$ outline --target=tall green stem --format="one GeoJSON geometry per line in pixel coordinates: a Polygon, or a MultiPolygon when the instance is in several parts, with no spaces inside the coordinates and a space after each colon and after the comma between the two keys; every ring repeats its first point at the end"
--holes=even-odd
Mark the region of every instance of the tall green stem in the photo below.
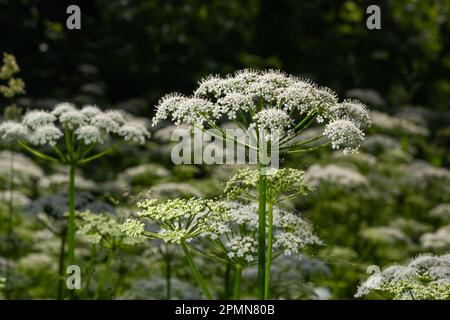
{"type": "Polygon", "coordinates": [[[91,279],[94,271],[95,264],[96,252],[97,248],[95,244],[93,244],[91,248],[91,255],[90,260],[87,271],[86,278],[86,282],[84,292],[84,297],[88,297],[89,293],[91,279]]]}
{"type": "Polygon", "coordinates": [[[185,242],[181,241],[180,245],[190,266],[192,271],[193,271],[194,275],[200,286],[203,291],[204,294],[208,300],[212,300],[212,297],[208,289],[205,281],[203,278],[194,262],[190,252],[185,242]]]}
{"type": "Polygon", "coordinates": [[[265,258],[266,248],[265,244],[266,236],[266,182],[265,169],[264,165],[260,162],[259,169],[260,170],[259,175],[258,193],[259,201],[259,210],[258,238],[258,300],[264,300],[265,284],[265,258]]]}
{"type": "Polygon", "coordinates": [[[231,265],[227,260],[226,266],[224,284],[224,299],[229,299],[230,295],[230,279],[231,269],[231,265]]]}
{"type": "Polygon", "coordinates": [[[75,169],[75,165],[70,165],[69,180],[69,211],[68,234],[68,246],[69,264],[74,266],[75,262],[75,169]]]}
{"type": "Polygon", "coordinates": [[[108,256],[103,272],[99,281],[99,284],[95,295],[94,298],[96,300],[99,298],[101,293],[102,293],[104,285],[108,277],[110,268],[115,252],[113,249],[109,251],[108,256]]]}
{"type": "Polygon", "coordinates": [[[233,297],[234,300],[238,300],[240,299],[241,287],[241,275],[242,269],[240,265],[236,265],[235,268],[234,288],[233,297]]]}
{"type": "Polygon", "coordinates": [[[268,236],[266,264],[265,285],[265,290],[264,299],[268,299],[269,291],[270,277],[271,265],[272,253],[273,231],[273,205],[270,201],[267,203],[268,207],[268,236]]]}
{"type": "Polygon", "coordinates": [[[164,257],[165,265],[165,270],[166,290],[166,300],[170,300],[171,298],[171,275],[172,271],[171,260],[172,258],[169,253],[165,253],[164,257]]]}
{"type": "Polygon", "coordinates": [[[58,282],[57,299],[60,300],[62,299],[63,288],[64,280],[64,275],[63,277],[64,271],[64,266],[65,250],[65,246],[67,234],[67,229],[64,228],[63,232],[61,234],[61,239],[60,248],[59,259],[58,278],[58,282]]]}

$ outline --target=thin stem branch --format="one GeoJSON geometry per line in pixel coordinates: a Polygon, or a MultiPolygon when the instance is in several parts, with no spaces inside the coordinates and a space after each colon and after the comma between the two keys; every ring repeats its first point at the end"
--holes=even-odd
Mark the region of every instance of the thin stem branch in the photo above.
{"type": "Polygon", "coordinates": [[[241,277],[242,269],[240,265],[238,264],[236,265],[235,266],[235,272],[234,285],[233,300],[238,300],[240,299],[241,289],[241,277]]]}
{"type": "Polygon", "coordinates": [[[260,162],[259,169],[259,177],[258,190],[259,204],[258,215],[259,213],[258,222],[258,286],[258,300],[264,300],[265,284],[265,258],[266,248],[265,244],[266,236],[266,178],[264,170],[265,169],[264,165],[260,162]]]}
{"type": "Polygon", "coordinates": [[[208,300],[212,300],[212,297],[208,289],[205,281],[197,267],[187,246],[185,242],[186,241],[181,241],[180,245],[190,266],[193,273],[201,288],[202,289],[205,296],[208,300]]]}
{"type": "Polygon", "coordinates": [[[272,256],[272,252],[273,230],[273,206],[272,202],[267,202],[268,208],[268,236],[267,251],[266,264],[265,285],[265,290],[264,299],[268,299],[269,292],[270,278],[271,264],[272,256]]]}
{"type": "Polygon", "coordinates": [[[103,290],[104,285],[108,277],[110,268],[113,258],[115,254],[115,250],[113,249],[111,249],[108,254],[108,256],[101,278],[100,278],[98,287],[94,297],[95,300],[99,299],[100,296],[103,290]]]}

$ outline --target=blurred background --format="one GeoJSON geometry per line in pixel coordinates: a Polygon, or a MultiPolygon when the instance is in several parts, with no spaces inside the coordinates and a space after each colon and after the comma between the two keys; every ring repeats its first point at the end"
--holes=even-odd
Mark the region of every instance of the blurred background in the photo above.
{"type": "MultiPolygon", "coordinates": [[[[119,108],[146,119],[152,118],[154,106],[161,96],[174,91],[190,94],[200,79],[212,73],[224,75],[242,68],[280,69],[331,88],[341,96],[361,99],[372,111],[373,125],[359,154],[349,157],[327,150],[315,154],[285,158],[285,165],[306,170],[307,181],[317,188],[310,196],[297,199],[286,205],[298,210],[312,222],[325,245],[308,253],[303,260],[281,259],[274,268],[273,298],[297,299],[302,298],[341,299],[352,298],[369,265],[383,266],[404,262],[422,252],[446,253],[450,247],[450,2],[446,0],[319,0],[309,1],[287,0],[182,0],[94,0],[76,1],[0,0],[0,53],[8,52],[16,57],[21,69],[18,75],[26,84],[26,93],[13,98],[0,96],[0,111],[13,102],[24,109],[50,108],[62,100],[79,104],[94,103],[106,108],[119,108]],[[371,3],[381,7],[381,30],[368,30],[366,9],[371,3]],[[81,30],[68,30],[66,9],[72,3],[81,7],[81,30]]],[[[78,180],[79,208],[121,215],[125,211],[133,212],[136,199],[149,192],[159,198],[198,196],[205,197],[221,196],[224,184],[235,169],[225,166],[173,166],[170,161],[170,130],[154,127],[152,141],[140,149],[124,146],[95,166],[86,166],[78,180]]],[[[14,184],[15,232],[11,243],[6,241],[6,228],[0,223],[0,274],[8,261],[14,264],[13,285],[7,294],[8,298],[54,298],[54,268],[59,240],[56,230],[67,205],[60,187],[67,185],[62,168],[50,166],[16,151],[16,167],[21,174],[14,184]],[[47,227],[35,222],[45,216],[47,227]]],[[[145,247],[122,252],[113,266],[114,287],[104,296],[112,298],[164,298],[164,250],[145,247]]],[[[197,298],[201,296],[181,259],[173,259],[173,298],[197,298]]],[[[9,182],[9,153],[2,150],[0,160],[0,219],[6,220],[9,182]]],[[[211,283],[226,270],[203,259],[200,264],[211,283]]],[[[245,270],[244,297],[254,297],[256,270],[245,270]]],[[[218,285],[214,290],[223,298],[228,297],[218,285]]],[[[107,258],[104,253],[96,259],[100,265],[107,258]]],[[[87,247],[80,253],[89,259],[87,247]]],[[[176,250],[170,256],[181,257],[176,250]]]]}

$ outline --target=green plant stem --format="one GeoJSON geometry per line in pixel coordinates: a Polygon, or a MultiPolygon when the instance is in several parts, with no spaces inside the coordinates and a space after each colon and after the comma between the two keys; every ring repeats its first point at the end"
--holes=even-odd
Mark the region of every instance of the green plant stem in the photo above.
{"type": "Polygon", "coordinates": [[[64,266],[65,250],[65,246],[67,234],[67,230],[66,229],[62,232],[61,236],[61,240],[59,258],[58,279],[57,299],[61,301],[63,294],[64,274],[64,266]]]}
{"type": "Polygon", "coordinates": [[[233,297],[234,300],[238,300],[240,299],[241,287],[241,275],[242,269],[240,265],[236,265],[235,268],[234,288],[233,297]]]}
{"type": "Polygon", "coordinates": [[[258,190],[259,206],[258,211],[259,215],[258,220],[258,271],[258,300],[264,300],[265,284],[265,258],[266,249],[265,245],[266,235],[266,178],[264,170],[266,168],[260,163],[259,168],[259,179],[258,190]]]}
{"type": "Polygon", "coordinates": [[[69,180],[69,211],[68,234],[68,245],[69,265],[75,265],[75,169],[75,165],[70,165],[69,180]]]}
{"type": "Polygon", "coordinates": [[[171,298],[171,275],[172,271],[171,260],[171,255],[166,253],[164,256],[165,266],[165,270],[166,290],[166,300],[170,300],[171,298]]]}
{"type": "Polygon", "coordinates": [[[86,280],[84,296],[87,297],[88,297],[90,285],[90,282],[94,271],[96,252],[96,246],[97,245],[93,244],[91,250],[91,255],[89,264],[86,277],[87,277],[86,280]]]}
{"type": "Polygon", "coordinates": [[[268,208],[268,231],[267,252],[266,263],[265,284],[265,288],[264,299],[268,299],[269,292],[270,276],[271,267],[272,253],[273,231],[273,206],[272,202],[268,202],[267,204],[268,208]]]}
{"type": "Polygon", "coordinates": [[[224,299],[228,299],[230,296],[230,279],[231,269],[231,265],[227,260],[226,265],[225,275],[224,284],[224,299]]]}
{"type": "Polygon", "coordinates": [[[190,266],[192,271],[193,271],[194,275],[200,286],[203,291],[204,294],[208,300],[212,300],[212,297],[207,287],[206,283],[198,269],[194,262],[190,252],[185,242],[181,241],[180,245],[190,266]]]}
{"type": "Polygon", "coordinates": [[[110,268],[113,258],[115,254],[115,249],[114,251],[113,249],[109,251],[108,256],[103,272],[99,281],[99,284],[96,292],[94,298],[95,300],[99,299],[100,296],[103,290],[104,285],[108,277],[110,268]]]}

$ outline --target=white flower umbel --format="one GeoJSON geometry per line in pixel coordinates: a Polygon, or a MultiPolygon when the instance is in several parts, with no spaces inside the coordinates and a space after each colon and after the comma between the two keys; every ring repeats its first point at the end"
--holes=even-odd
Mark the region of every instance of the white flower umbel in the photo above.
{"type": "Polygon", "coordinates": [[[399,300],[446,300],[450,299],[450,254],[439,256],[428,254],[424,254],[417,257],[404,266],[391,266],[379,273],[375,273],[360,285],[354,297],[362,297],[373,291],[379,293],[385,298],[399,300]]]}
{"type": "Polygon", "coordinates": [[[26,114],[25,115],[22,121],[22,124],[27,126],[34,130],[40,127],[47,125],[52,124],[56,121],[56,117],[50,113],[49,113],[45,111],[31,111],[26,114]]]}
{"type": "MultiPolygon", "coordinates": [[[[242,127],[281,130],[283,133],[280,147],[282,152],[291,152],[308,151],[307,145],[311,141],[302,141],[294,146],[306,146],[301,149],[296,149],[288,143],[310,125],[315,118],[319,122],[329,121],[334,123],[328,129],[333,148],[342,148],[347,152],[356,150],[364,137],[362,130],[370,124],[369,115],[366,107],[357,100],[346,100],[339,104],[336,94],[330,89],[317,86],[311,82],[273,70],[266,71],[242,70],[226,77],[210,76],[202,80],[194,94],[194,98],[184,97],[177,93],[168,95],[161,99],[156,108],[156,114],[153,120],[153,126],[164,120],[169,119],[177,125],[186,124],[203,128],[210,127],[218,129],[217,120],[224,117],[236,122],[242,127]],[[336,132],[343,130],[343,133],[336,132]]],[[[223,132],[224,138],[230,138],[223,132]]],[[[322,148],[330,144],[324,143],[322,148]]]]}
{"type": "Polygon", "coordinates": [[[125,124],[120,127],[117,133],[120,136],[126,141],[134,142],[140,144],[145,144],[145,141],[150,137],[150,133],[147,130],[141,123],[135,122],[131,122],[125,124]]]}
{"type": "Polygon", "coordinates": [[[104,139],[104,135],[98,127],[93,125],[87,125],[79,127],[75,130],[75,134],[76,138],[84,144],[86,145],[99,144],[103,143],[104,139]]]}
{"type": "Polygon", "coordinates": [[[49,161],[59,162],[69,166],[69,190],[68,257],[67,261],[71,264],[75,264],[75,172],[78,167],[95,160],[111,152],[113,148],[108,148],[103,151],[95,152],[95,148],[103,144],[107,141],[115,141],[107,139],[110,135],[115,134],[116,138],[121,138],[127,141],[144,144],[149,135],[148,131],[142,123],[134,124],[135,118],[127,117],[118,111],[112,110],[105,112],[101,111],[97,106],[86,106],[79,110],[75,105],[66,102],[56,105],[51,113],[43,111],[30,111],[25,114],[21,123],[3,122],[0,126],[0,134],[6,138],[15,138],[22,147],[36,156],[49,161]],[[51,147],[45,149],[43,153],[32,146],[51,147]],[[46,154],[49,150],[53,151],[54,155],[46,154]]]}
{"type": "Polygon", "coordinates": [[[30,143],[36,146],[43,146],[47,145],[51,146],[55,146],[57,142],[63,135],[63,134],[59,128],[52,124],[46,124],[48,125],[43,125],[36,128],[34,132],[30,134],[29,139],[30,143]]]}
{"type": "Polygon", "coordinates": [[[137,215],[142,219],[148,219],[156,225],[159,230],[155,232],[145,231],[144,226],[137,221],[129,221],[123,226],[123,230],[130,236],[145,236],[151,239],[160,239],[169,244],[174,243],[179,245],[183,251],[192,271],[204,293],[207,299],[213,299],[206,284],[191,255],[190,251],[188,247],[188,242],[195,238],[213,239],[218,237],[223,231],[220,226],[229,220],[229,209],[226,203],[210,200],[192,198],[190,199],[175,199],[160,203],[155,199],[149,199],[137,204],[142,209],[137,215]]]}
{"type": "Polygon", "coordinates": [[[28,131],[27,127],[20,123],[17,123],[13,121],[6,121],[0,124],[0,137],[2,141],[7,142],[13,142],[26,137],[28,133],[28,131]]]}
{"type": "Polygon", "coordinates": [[[315,187],[318,187],[323,184],[327,184],[349,189],[363,186],[368,185],[368,180],[356,170],[332,164],[324,166],[318,165],[314,165],[309,168],[308,169],[305,174],[305,182],[315,187]]]}
{"type": "Polygon", "coordinates": [[[332,149],[343,149],[344,154],[354,153],[358,150],[361,143],[364,140],[365,136],[364,132],[353,122],[349,120],[336,120],[331,122],[325,126],[324,135],[328,137],[331,141],[332,149]]]}
{"type": "Polygon", "coordinates": [[[270,259],[266,259],[266,227],[263,221],[268,213],[266,199],[265,180],[267,151],[279,154],[288,153],[300,153],[314,151],[331,145],[335,149],[341,149],[346,153],[355,152],[364,138],[363,125],[368,119],[367,111],[358,101],[346,102],[335,108],[339,101],[336,94],[328,88],[319,87],[312,83],[275,70],[262,71],[252,70],[242,70],[224,77],[210,76],[203,79],[194,92],[194,98],[173,94],[167,96],[160,100],[156,108],[156,114],[152,121],[154,126],[165,120],[170,120],[176,125],[189,125],[205,130],[211,128],[221,132],[216,137],[225,141],[231,141],[256,150],[258,155],[259,172],[258,179],[259,213],[259,232],[258,298],[263,299],[268,293],[268,280],[263,262],[267,260],[270,268],[270,259]],[[248,135],[253,145],[248,145],[221,129],[220,122],[227,118],[234,122],[239,128],[248,129],[248,135]],[[309,139],[293,142],[302,132],[315,122],[326,122],[325,133],[322,129],[318,135],[309,139]],[[310,145],[325,137],[327,141],[314,145],[310,145]],[[256,136],[253,129],[260,129],[256,136]]]}

